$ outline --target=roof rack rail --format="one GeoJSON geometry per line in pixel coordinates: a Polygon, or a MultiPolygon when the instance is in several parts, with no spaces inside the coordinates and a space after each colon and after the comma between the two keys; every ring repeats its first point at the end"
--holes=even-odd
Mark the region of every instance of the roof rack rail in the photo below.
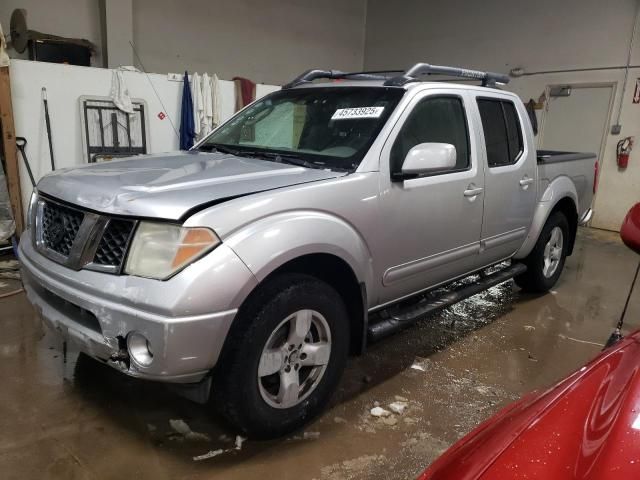
{"type": "Polygon", "coordinates": [[[482,81],[482,86],[495,87],[497,83],[506,84],[510,81],[509,76],[504,74],[465,69],[456,67],[431,65],[424,63],[418,63],[406,71],[397,70],[362,72],[345,72],[338,70],[311,69],[306,71],[290,82],[282,86],[283,89],[289,89],[319,79],[334,79],[373,80],[384,81],[384,86],[402,86],[408,83],[420,81],[418,77],[426,75],[442,75],[482,81]],[[401,75],[389,76],[394,73],[399,73],[401,75]]]}
{"type": "Polygon", "coordinates": [[[306,71],[290,82],[282,86],[283,89],[289,89],[303,84],[312,82],[314,80],[323,78],[326,79],[342,79],[365,80],[388,80],[390,75],[382,75],[382,73],[397,73],[400,71],[376,72],[345,72],[338,70],[330,70],[312,69],[306,71]]]}
{"type": "Polygon", "coordinates": [[[389,79],[383,84],[386,86],[402,86],[408,83],[419,81],[417,77],[425,75],[442,75],[467,78],[474,79],[482,81],[482,86],[491,87],[495,87],[497,83],[506,84],[511,80],[508,75],[490,72],[486,72],[455,67],[431,65],[426,63],[418,63],[400,75],[389,79]]]}

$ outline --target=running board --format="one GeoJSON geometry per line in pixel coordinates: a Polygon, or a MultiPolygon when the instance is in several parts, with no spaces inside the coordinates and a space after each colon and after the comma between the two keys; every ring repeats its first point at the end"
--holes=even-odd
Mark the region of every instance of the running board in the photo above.
{"type": "Polygon", "coordinates": [[[368,326],[368,342],[376,342],[411,325],[424,316],[437,310],[447,307],[510,279],[525,272],[527,268],[524,264],[516,263],[497,272],[481,277],[478,281],[451,291],[447,291],[440,295],[427,294],[418,302],[406,307],[390,312],[390,309],[384,310],[390,315],[368,326]]]}

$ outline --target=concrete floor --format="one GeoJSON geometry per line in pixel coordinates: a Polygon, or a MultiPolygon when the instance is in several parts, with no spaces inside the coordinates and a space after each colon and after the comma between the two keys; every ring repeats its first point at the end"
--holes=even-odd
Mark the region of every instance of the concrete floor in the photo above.
{"type": "MultiPolygon", "coordinates": [[[[233,448],[235,440],[205,407],[194,404],[159,385],[130,379],[109,368],[69,351],[65,364],[56,338],[42,329],[23,293],[0,300],[0,380],[0,476],[4,479],[95,479],[99,478],[174,479],[256,479],[271,475],[279,479],[409,479],[414,477],[446,447],[522,393],[551,384],[598,353],[621,312],[638,258],[621,244],[616,234],[582,229],[577,245],[554,292],[538,297],[520,294],[510,281],[429,318],[409,330],[371,347],[366,355],[352,360],[329,410],[303,432],[275,442],[245,442],[239,451],[233,448]],[[384,420],[371,417],[369,411],[377,402],[384,407],[398,396],[409,401],[406,412],[384,420]],[[182,420],[198,435],[182,435],[172,428],[169,420],[182,420]],[[193,458],[223,448],[221,455],[199,461],[193,458]]],[[[636,291],[627,316],[627,328],[636,328],[640,320],[640,291],[636,291]]]]}

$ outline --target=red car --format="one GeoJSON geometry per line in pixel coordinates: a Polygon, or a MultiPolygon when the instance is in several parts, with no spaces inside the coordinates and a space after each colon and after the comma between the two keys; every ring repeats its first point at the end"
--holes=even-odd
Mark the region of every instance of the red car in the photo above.
{"type": "MultiPolygon", "coordinates": [[[[455,444],[440,457],[420,476],[419,480],[540,479],[548,480],[559,479],[627,480],[640,479],[640,331],[636,331],[607,348],[595,359],[547,391],[529,394],[507,407],[485,422],[455,444]]],[[[628,212],[621,230],[621,236],[625,244],[640,254],[640,202],[628,212]]],[[[612,338],[617,340],[621,321],[612,338]]],[[[634,283],[638,276],[639,264],[634,283]]]]}

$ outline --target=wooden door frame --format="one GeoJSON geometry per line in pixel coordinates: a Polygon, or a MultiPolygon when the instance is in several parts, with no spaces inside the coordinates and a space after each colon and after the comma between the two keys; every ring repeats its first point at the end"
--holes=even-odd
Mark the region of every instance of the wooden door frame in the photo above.
{"type": "Polygon", "coordinates": [[[8,66],[0,67],[0,127],[2,140],[1,144],[6,167],[5,175],[7,179],[7,186],[15,224],[16,234],[18,236],[24,231],[24,217],[23,213],[17,149],[15,137],[15,131],[10,82],[10,70],[8,66]]]}

